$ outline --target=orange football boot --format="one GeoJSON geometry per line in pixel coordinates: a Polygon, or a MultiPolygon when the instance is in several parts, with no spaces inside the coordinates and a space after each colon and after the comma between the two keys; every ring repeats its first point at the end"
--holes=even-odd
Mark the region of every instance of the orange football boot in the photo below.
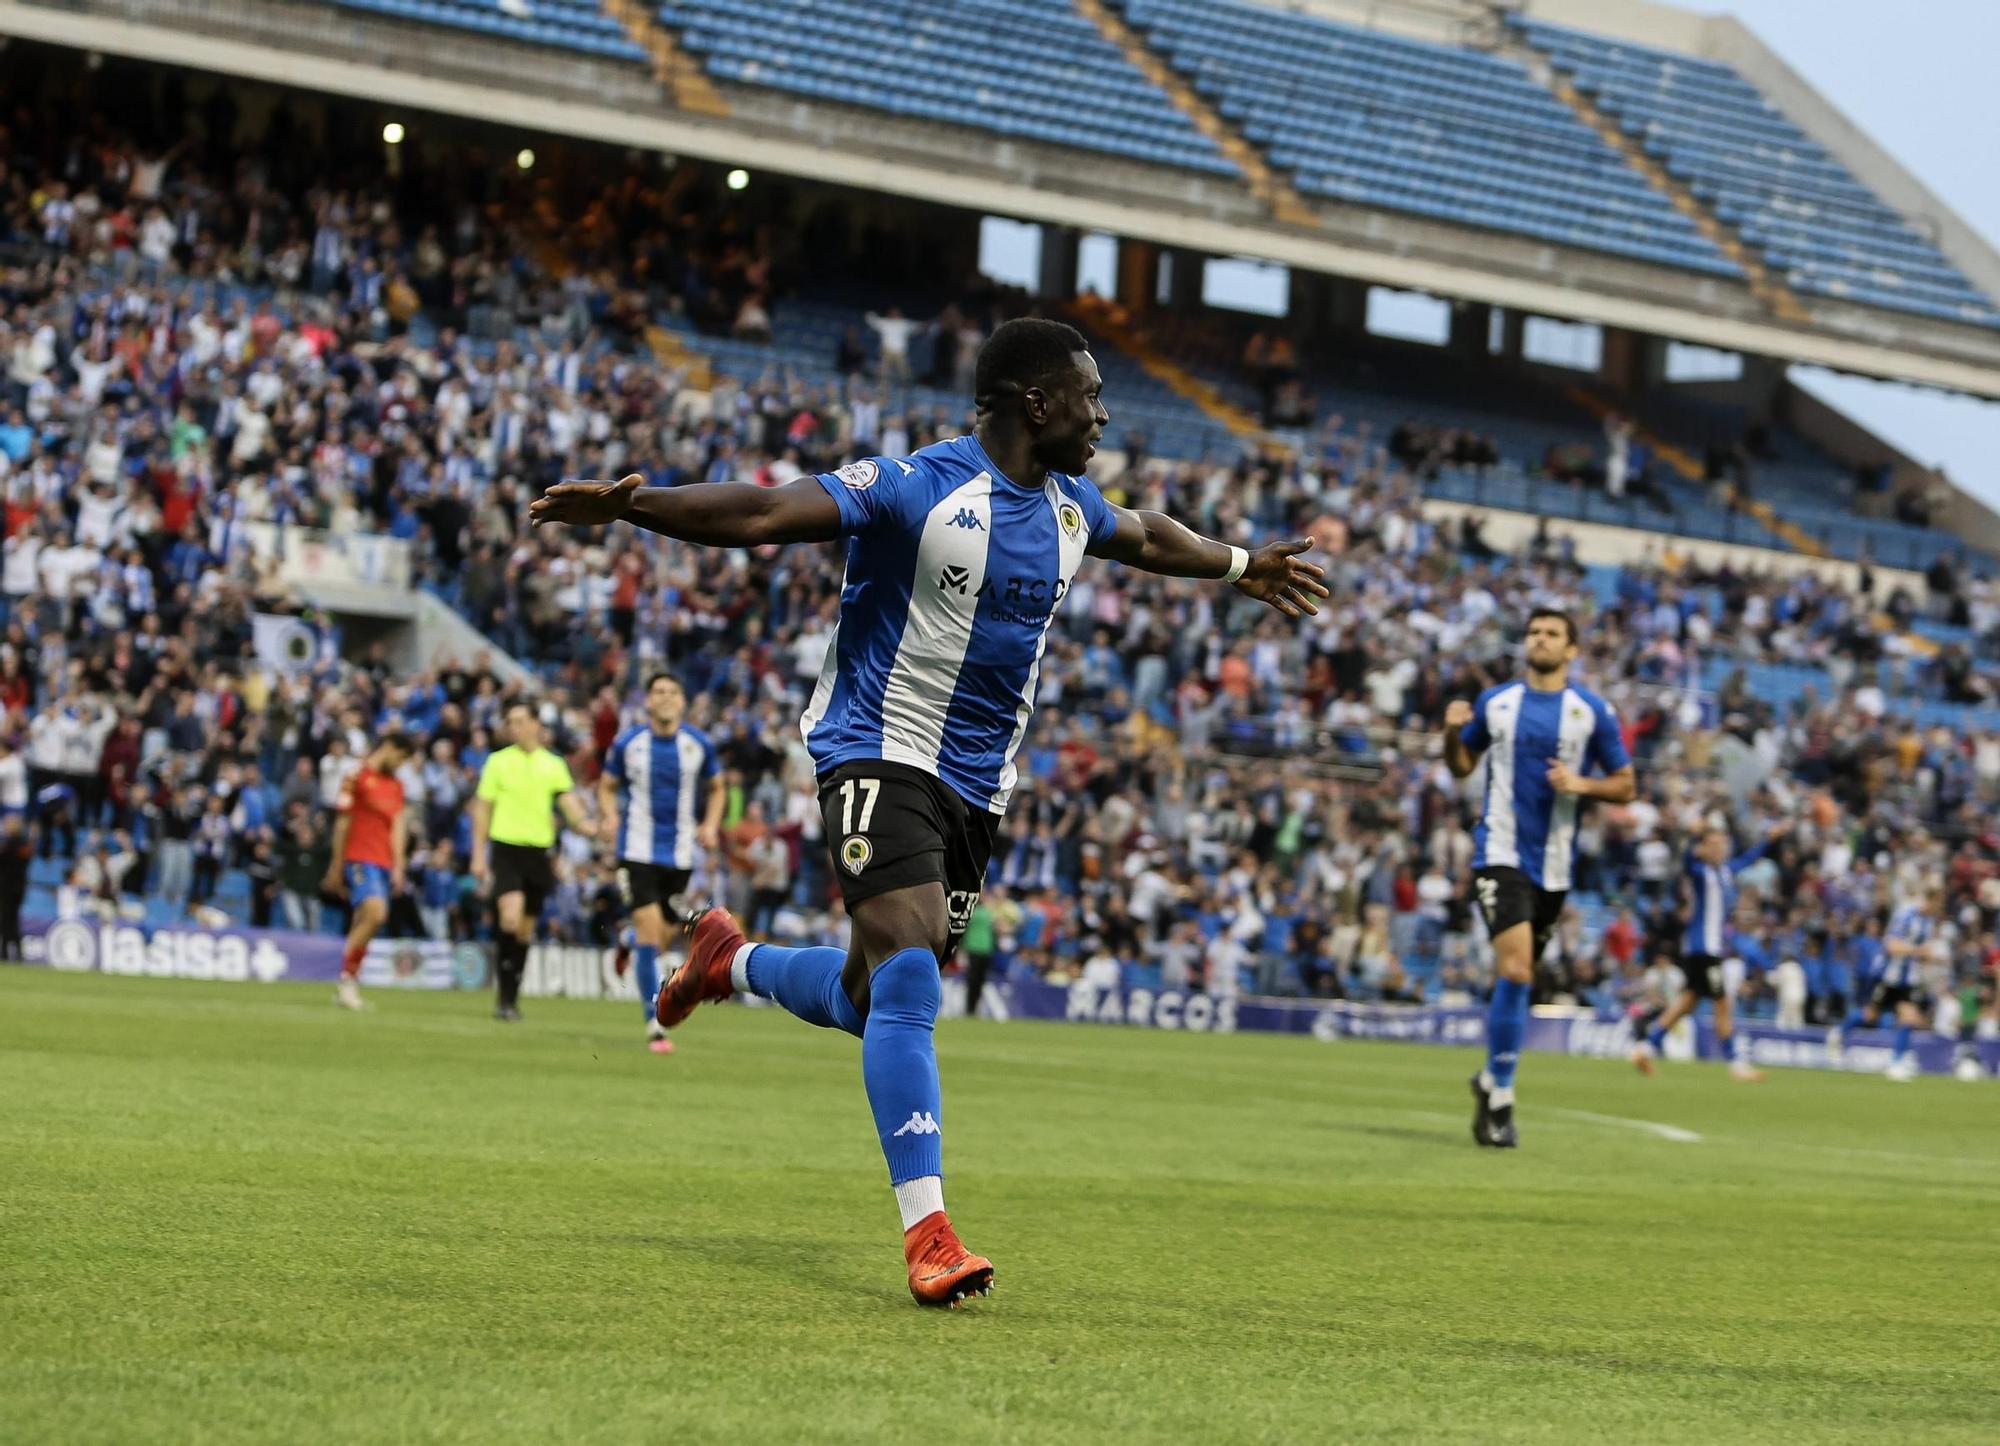
{"type": "Polygon", "coordinates": [[[955,1308],[970,1297],[988,1295],[992,1291],[994,1268],[988,1259],[971,1254],[958,1238],[944,1211],[935,1211],[905,1231],[905,1250],[911,1294],[920,1305],[955,1308]]]}
{"type": "Polygon", "coordinates": [[[689,955],[659,991],[653,1015],[660,1026],[670,1029],[682,1023],[700,1003],[726,1000],[732,995],[731,964],[737,952],[747,940],[728,910],[718,907],[703,912],[692,926],[689,955]]]}

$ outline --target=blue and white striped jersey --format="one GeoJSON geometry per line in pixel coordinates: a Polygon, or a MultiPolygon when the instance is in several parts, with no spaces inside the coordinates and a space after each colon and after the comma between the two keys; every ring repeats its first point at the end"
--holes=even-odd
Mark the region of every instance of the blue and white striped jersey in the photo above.
{"type": "Polygon", "coordinates": [[[665,737],[645,722],[621,732],[606,755],[605,770],[620,786],[621,801],[618,852],[619,860],[687,870],[696,867],[696,834],[705,806],[710,782],[721,773],[720,759],[712,742],[700,731],[684,724],[665,737]]]}
{"type": "Polygon", "coordinates": [[[836,635],[801,724],[817,772],[857,759],[883,759],[931,772],[975,807],[1003,814],[1018,776],[1014,761],[1032,711],[1046,632],[1089,546],[1112,535],[1115,515],[1087,479],[1049,473],[1039,488],[1025,489],[1006,477],[971,436],[936,443],[910,457],[861,460],[817,479],[837,503],[848,544],[845,580],[836,635]]]}
{"type": "Polygon", "coordinates": [[[1895,910],[1884,933],[1884,949],[1880,959],[1879,981],[1892,987],[1913,988],[1918,984],[1923,957],[1921,952],[1895,956],[1885,946],[1894,940],[1920,947],[1929,944],[1935,934],[1936,922],[1919,906],[1906,904],[1895,910]]]}
{"type": "Polygon", "coordinates": [[[1763,858],[1768,843],[1760,842],[1722,865],[1710,865],[1690,851],[1684,859],[1685,873],[1694,896],[1684,936],[1683,954],[1724,957],[1730,941],[1731,927],[1738,896],[1737,876],[1763,858]]]}
{"type": "Polygon", "coordinates": [[[1518,868],[1542,889],[1559,893],[1572,887],[1579,797],[1557,794],[1547,781],[1547,768],[1558,758],[1577,773],[1611,774],[1630,764],[1615,712],[1600,696],[1574,685],[1558,691],[1535,691],[1519,680],[1484,691],[1475,702],[1473,718],[1460,733],[1469,749],[1486,751],[1486,785],[1480,820],[1475,832],[1475,868],[1518,868]]]}

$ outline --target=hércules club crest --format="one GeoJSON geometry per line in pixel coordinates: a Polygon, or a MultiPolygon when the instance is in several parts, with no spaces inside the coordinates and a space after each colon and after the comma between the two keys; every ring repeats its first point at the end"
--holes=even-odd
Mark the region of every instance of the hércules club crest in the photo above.
{"type": "Polygon", "coordinates": [[[857,876],[863,872],[872,857],[872,845],[865,836],[857,834],[848,837],[841,845],[840,858],[843,866],[852,874],[857,876]]]}

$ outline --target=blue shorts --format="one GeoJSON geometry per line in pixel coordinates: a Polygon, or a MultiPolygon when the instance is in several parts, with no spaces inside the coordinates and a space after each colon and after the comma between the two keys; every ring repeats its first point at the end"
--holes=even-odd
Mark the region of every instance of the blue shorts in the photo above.
{"type": "Polygon", "coordinates": [[[350,861],[344,865],[344,878],[350,904],[357,905],[371,899],[389,900],[391,895],[391,878],[389,870],[377,864],[350,861]]]}

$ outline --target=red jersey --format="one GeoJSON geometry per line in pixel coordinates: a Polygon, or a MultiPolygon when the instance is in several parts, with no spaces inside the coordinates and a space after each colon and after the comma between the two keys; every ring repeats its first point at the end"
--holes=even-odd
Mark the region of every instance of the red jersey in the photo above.
{"type": "Polygon", "coordinates": [[[393,869],[392,827],[404,804],[404,790],[397,778],[364,765],[350,776],[339,797],[338,811],[349,818],[343,862],[374,864],[386,869],[393,869]]]}

